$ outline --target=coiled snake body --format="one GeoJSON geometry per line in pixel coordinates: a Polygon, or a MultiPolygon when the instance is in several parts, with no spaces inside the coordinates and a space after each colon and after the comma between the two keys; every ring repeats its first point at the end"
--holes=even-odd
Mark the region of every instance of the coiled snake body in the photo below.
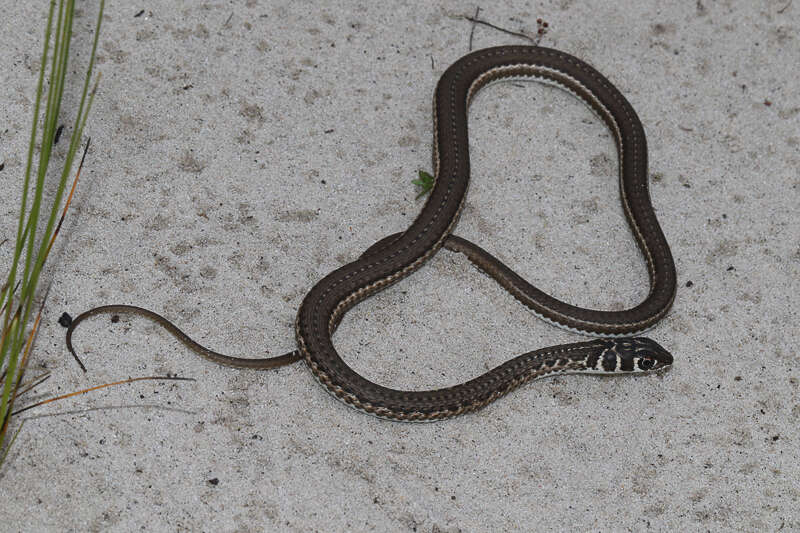
{"type": "Polygon", "coordinates": [[[145,309],[123,305],[97,307],[78,316],[67,331],[67,343],[72,354],[71,335],[78,322],[101,312],[136,312],[158,321],[200,355],[223,365],[258,369],[273,368],[302,358],[323,387],[347,404],[379,417],[405,421],[437,420],[477,410],[531,379],[561,373],[625,373],[655,371],[671,365],[673,356],[649,338],[622,338],[649,329],[668,312],[676,292],[676,273],[670,250],[650,203],[647,179],[647,150],[644,130],[632,106],[604,76],[582,61],[558,50],[528,46],[504,46],[476,51],[458,60],[443,73],[434,96],[434,186],[420,214],[406,231],[382,239],[353,262],[338,268],[316,284],[304,298],[295,321],[298,350],[277,358],[250,359],[225,356],[197,344],[163,317],[145,309]],[[596,311],[569,305],[539,291],[488,252],[452,233],[464,203],[470,173],[467,130],[467,109],[476,92],[490,82],[521,77],[557,84],[580,98],[600,116],[612,131],[618,150],[621,200],[627,220],[647,264],[650,281],[650,292],[641,304],[624,311],[596,311]],[[443,246],[465,255],[541,318],[563,328],[606,338],[541,349],[520,355],[468,382],[451,387],[427,391],[403,391],[380,386],[359,375],[340,358],[331,339],[344,314],[356,304],[414,272],[443,246]]]}

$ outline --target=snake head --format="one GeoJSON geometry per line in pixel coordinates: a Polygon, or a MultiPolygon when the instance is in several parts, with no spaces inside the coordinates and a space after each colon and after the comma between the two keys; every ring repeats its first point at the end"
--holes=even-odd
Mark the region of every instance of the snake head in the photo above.
{"type": "Polygon", "coordinates": [[[649,338],[638,337],[636,338],[626,338],[608,339],[604,348],[597,359],[597,369],[607,372],[632,372],[636,373],[657,371],[670,366],[673,362],[673,356],[657,343],[649,338]]]}

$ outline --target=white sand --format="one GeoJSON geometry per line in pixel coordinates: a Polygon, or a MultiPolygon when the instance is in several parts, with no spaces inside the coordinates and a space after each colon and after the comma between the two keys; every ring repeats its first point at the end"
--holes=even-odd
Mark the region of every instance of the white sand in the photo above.
{"type": "MultiPolygon", "coordinates": [[[[93,139],[81,185],[50,274],[54,280],[31,371],[45,367],[55,374],[29,400],[130,376],[173,373],[198,379],[193,383],[139,382],[29,411],[24,429],[0,475],[0,530],[7,531],[604,531],[800,531],[800,421],[797,295],[800,291],[800,205],[797,59],[800,55],[800,4],[732,2],[621,2],[618,6],[511,1],[483,10],[481,17],[511,29],[534,31],[540,15],[551,24],[542,44],[573,53],[604,72],[632,102],[648,132],[653,201],[676,258],[680,284],[675,307],[650,335],[674,353],[677,364],[663,376],[612,379],[569,377],[531,383],[479,413],[436,424],[404,425],[370,418],[332,399],[302,365],[264,373],[221,368],[192,355],[156,326],[142,319],[99,317],[79,328],[75,341],[91,373],[83,376],[65,349],[58,316],[114,302],[142,305],[170,316],[200,341],[232,354],[260,356],[294,350],[293,318],[304,294],[321,277],[387,234],[405,229],[422,205],[411,182],[419,168],[430,170],[431,96],[440,73],[467,50],[474,3],[450,2],[389,10],[376,3],[328,3],[326,8],[267,2],[179,2],[109,3],[99,53],[103,80],[86,133],[93,139]]],[[[604,125],[569,95],[549,87],[505,85],[490,88],[475,101],[471,116],[473,183],[458,232],[493,251],[544,290],[579,305],[612,308],[633,305],[646,295],[647,275],[619,208],[614,147],[604,125]]],[[[419,273],[351,311],[335,337],[344,359],[370,379],[397,387],[426,388],[455,384],[524,351],[580,338],[540,322],[459,255],[443,252],[419,273]]],[[[41,1],[6,5],[0,41],[0,190],[4,191],[0,237],[13,234],[44,21],[41,1]]],[[[85,60],[94,13],[83,1],[74,50],[85,60]]],[[[475,48],[524,42],[486,27],[475,28],[475,48]]],[[[10,243],[0,247],[0,264],[8,265],[10,243]]]]}

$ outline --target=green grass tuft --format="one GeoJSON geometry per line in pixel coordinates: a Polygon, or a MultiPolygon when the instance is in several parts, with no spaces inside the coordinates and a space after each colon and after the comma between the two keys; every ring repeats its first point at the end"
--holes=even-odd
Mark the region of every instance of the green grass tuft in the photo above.
{"type": "Polygon", "coordinates": [[[0,402],[0,465],[21,428],[21,423],[10,443],[6,443],[6,435],[11,421],[14,401],[19,393],[38,320],[26,334],[30,322],[41,274],[53,240],[58,230],[56,223],[68,178],[72,168],[96,89],[89,91],[104,7],[104,0],[100,0],[93,44],[88,67],[66,157],[62,166],[55,196],[50,206],[43,199],[46,179],[51,159],[63,94],[72,37],[75,0],[51,0],[47,20],[39,75],[37,84],[29,145],[23,180],[15,248],[7,280],[0,291],[2,334],[0,338],[0,379],[2,383],[2,396],[0,402]],[[36,153],[37,139],[40,141],[37,162],[36,153]],[[41,137],[37,129],[41,121],[41,137]]]}

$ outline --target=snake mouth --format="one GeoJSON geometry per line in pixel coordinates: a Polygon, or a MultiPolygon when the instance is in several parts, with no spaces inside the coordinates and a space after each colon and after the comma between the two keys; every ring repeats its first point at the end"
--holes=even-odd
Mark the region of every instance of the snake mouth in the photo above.
{"type": "Polygon", "coordinates": [[[620,338],[607,340],[599,356],[598,366],[602,367],[603,371],[609,373],[648,373],[660,370],[672,366],[673,358],[671,354],[657,343],[649,338],[636,337],[634,338],[620,338]]]}
{"type": "Polygon", "coordinates": [[[672,354],[650,338],[638,338],[630,339],[631,343],[630,348],[633,361],[634,371],[649,372],[657,371],[671,366],[674,360],[672,354]]]}

